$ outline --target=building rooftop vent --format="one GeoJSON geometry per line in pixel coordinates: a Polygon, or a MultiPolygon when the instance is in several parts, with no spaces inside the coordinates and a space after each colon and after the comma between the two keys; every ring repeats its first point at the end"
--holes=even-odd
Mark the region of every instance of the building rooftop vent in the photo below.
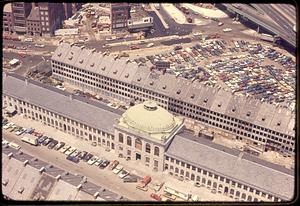
{"type": "Polygon", "coordinates": [[[232,108],[232,110],[230,111],[235,112],[236,110],[236,108],[232,108]]]}
{"type": "Polygon", "coordinates": [[[262,121],[265,121],[265,117],[262,117],[262,121]]]}
{"type": "Polygon", "coordinates": [[[203,102],[206,103],[207,103],[208,99],[206,97],[203,102]]]}
{"type": "Polygon", "coordinates": [[[181,90],[179,90],[178,89],[177,94],[180,94],[181,92],[181,90]]]}
{"type": "Polygon", "coordinates": [[[73,58],[73,56],[71,56],[67,59],[72,60],[73,58]]]}
{"type": "Polygon", "coordinates": [[[166,89],[167,86],[165,85],[161,88],[166,89]]]}
{"type": "Polygon", "coordinates": [[[152,80],[150,83],[151,87],[154,83],[152,80]]]}
{"type": "Polygon", "coordinates": [[[96,64],[94,63],[90,64],[90,66],[92,67],[96,64]]]}
{"type": "Polygon", "coordinates": [[[82,64],[83,63],[83,59],[78,62],[82,64]]]}
{"type": "Polygon", "coordinates": [[[251,114],[251,112],[246,112],[248,113],[245,115],[249,117],[251,114]]]}
{"type": "Polygon", "coordinates": [[[113,73],[113,74],[117,74],[117,70],[116,69],[113,73]]]}
{"type": "Polygon", "coordinates": [[[277,124],[277,126],[280,126],[281,125],[281,121],[280,120],[277,124]]]}
{"type": "Polygon", "coordinates": [[[219,102],[218,107],[221,107],[222,104],[220,103],[219,102]]]}
{"type": "Polygon", "coordinates": [[[59,53],[58,56],[60,57],[62,54],[63,53],[59,53]]]}
{"type": "Polygon", "coordinates": [[[125,78],[128,78],[129,76],[128,72],[125,76],[125,78]]]}
{"type": "Polygon", "coordinates": [[[192,93],[191,98],[194,99],[195,95],[194,93],[193,95],[192,93]]]}
{"type": "Polygon", "coordinates": [[[137,81],[141,81],[141,77],[140,76],[137,80],[137,81]]]}
{"type": "Polygon", "coordinates": [[[104,66],[100,69],[104,71],[105,71],[106,67],[104,66]]]}

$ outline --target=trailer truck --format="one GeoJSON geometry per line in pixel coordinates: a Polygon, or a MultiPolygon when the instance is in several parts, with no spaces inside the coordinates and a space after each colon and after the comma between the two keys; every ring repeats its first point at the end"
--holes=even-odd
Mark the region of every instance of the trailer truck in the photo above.
{"type": "Polygon", "coordinates": [[[38,140],[37,142],[38,137],[30,134],[26,134],[20,139],[23,141],[32,145],[33,145],[37,146],[38,144],[38,140]]]}

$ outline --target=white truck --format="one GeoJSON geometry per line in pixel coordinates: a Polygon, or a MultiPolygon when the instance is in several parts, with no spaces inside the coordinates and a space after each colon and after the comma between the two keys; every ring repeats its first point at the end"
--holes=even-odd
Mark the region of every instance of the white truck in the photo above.
{"type": "Polygon", "coordinates": [[[271,35],[262,33],[260,36],[260,39],[266,41],[273,42],[274,41],[274,37],[271,35]]]}
{"type": "Polygon", "coordinates": [[[37,142],[38,137],[30,134],[26,134],[20,139],[23,141],[32,145],[33,145],[37,146],[38,144],[38,140],[37,142]]]}

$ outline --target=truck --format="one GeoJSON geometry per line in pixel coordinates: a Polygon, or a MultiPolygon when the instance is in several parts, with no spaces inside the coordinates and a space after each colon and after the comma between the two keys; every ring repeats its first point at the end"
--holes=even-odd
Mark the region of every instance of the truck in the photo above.
{"type": "Polygon", "coordinates": [[[21,139],[23,141],[32,145],[38,146],[36,145],[38,145],[38,141],[37,140],[39,137],[29,134],[25,134],[21,139]]]}
{"type": "Polygon", "coordinates": [[[150,176],[146,176],[141,180],[140,180],[137,186],[135,187],[137,188],[145,191],[148,189],[146,187],[151,181],[152,180],[150,176]]]}
{"type": "Polygon", "coordinates": [[[223,29],[223,32],[231,32],[233,30],[230,28],[227,28],[223,29]]]}

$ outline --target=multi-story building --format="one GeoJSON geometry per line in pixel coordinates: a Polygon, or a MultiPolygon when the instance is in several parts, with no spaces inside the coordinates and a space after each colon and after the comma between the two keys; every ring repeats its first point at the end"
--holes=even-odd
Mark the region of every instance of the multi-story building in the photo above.
{"type": "Polygon", "coordinates": [[[271,104],[247,97],[234,96],[229,92],[217,88],[205,86],[200,82],[194,81],[192,82],[181,77],[158,71],[148,69],[152,66],[147,62],[147,66],[138,65],[127,59],[117,59],[111,56],[105,56],[94,51],[65,43],[61,43],[52,56],[52,67],[53,77],[62,80],[78,87],[83,90],[87,90],[121,100],[129,102],[134,101],[144,101],[148,99],[155,100],[161,106],[170,111],[192,119],[197,122],[235,135],[237,140],[245,140],[257,147],[265,150],[269,149],[285,153],[289,155],[294,155],[295,145],[295,120],[294,113],[288,109],[275,106],[271,104]]]}
{"type": "Polygon", "coordinates": [[[250,201],[287,201],[292,199],[294,195],[294,172],[284,167],[267,162],[245,153],[219,145],[194,135],[186,130],[182,125],[182,119],[173,115],[152,101],[148,101],[131,107],[125,112],[108,107],[102,103],[75,96],[69,93],[14,74],[3,73],[3,104],[14,109],[25,118],[32,119],[72,135],[84,141],[98,142],[98,146],[106,147],[138,164],[142,164],[155,171],[161,172],[165,171],[170,175],[190,181],[196,185],[205,187],[215,192],[229,196],[237,200],[250,201]]]}
{"type": "Polygon", "coordinates": [[[153,26],[153,17],[149,16],[142,6],[138,5],[140,6],[132,6],[130,12],[130,19],[128,19],[127,24],[128,31],[133,32],[141,31],[145,31],[150,30],[153,26]]]}
{"type": "Polygon", "coordinates": [[[43,35],[47,35],[49,36],[54,35],[54,31],[62,26],[62,22],[64,19],[64,9],[62,4],[60,3],[47,3],[43,2],[45,3],[38,3],[39,10],[40,14],[40,21],[43,35]]]}
{"type": "Polygon", "coordinates": [[[119,30],[127,30],[127,22],[130,17],[130,5],[127,3],[111,3],[111,11],[110,15],[111,23],[111,32],[113,32],[119,30]]]}
{"type": "Polygon", "coordinates": [[[68,18],[72,17],[73,13],[73,7],[72,3],[63,3],[64,13],[64,19],[68,19],[68,18]]]}
{"type": "Polygon", "coordinates": [[[38,7],[33,7],[31,10],[30,14],[27,18],[27,23],[26,21],[27,27],[27,34],[32,35],[36,35],[41,36],[42,34],[40,18],[39,12],[40,14],[40,12],[38,7]]]}
{"type": "Polygon", "coordinates": [[[14,27],[14,32],[16,32],[18,34],[26,34],[26,19],[30,13],[32,6],[32,4],[31,3],[19,2],[13,2],[12,4],[12,8],[14,27]]]}
{"type": "Polygon", "coordinates": [[[8,3],[4,5],[3,12],[3,30],[4,32],[13,33],[14,29],[13,26],[14,28],[14,20],[12,10],[12,4],[10,3],[8,3]]]}

